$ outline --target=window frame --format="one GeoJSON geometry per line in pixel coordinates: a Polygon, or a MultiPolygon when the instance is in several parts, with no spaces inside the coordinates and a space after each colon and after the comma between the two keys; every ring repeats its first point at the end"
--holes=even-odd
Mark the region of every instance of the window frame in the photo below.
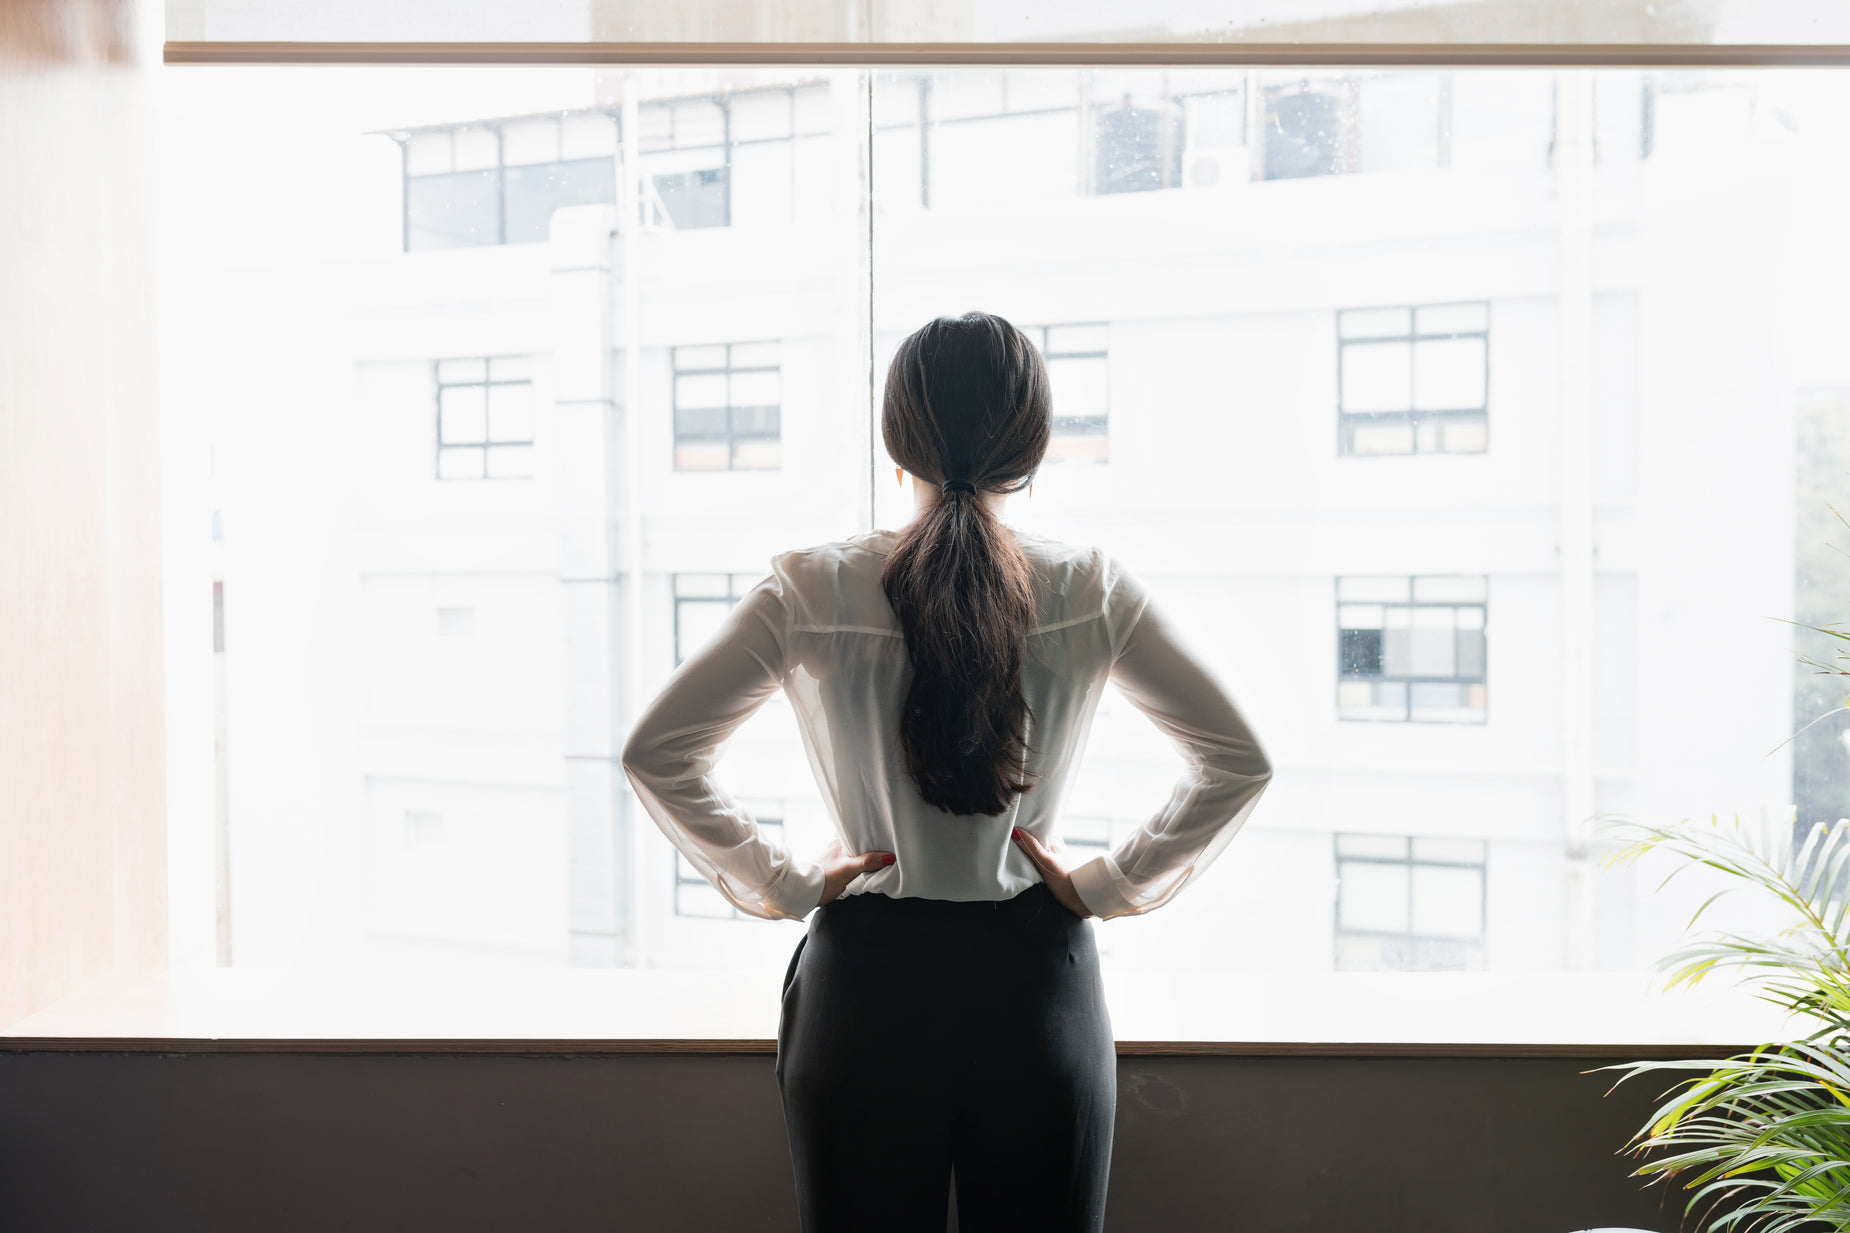
{"type": "Polygon", "coordinates": [[[1488,299],[1352,306],[1335,310],[1337,454],[1343,458],[1393,458],[1488,455],[1491,447],[1490,416],[1492,302],[1488,299]],[[1421,342],[1454,341],[1462,339],[1480,339],[1483,349],[1481,405],[1475,408],[1421,411],[1415,405],[1417,347],[1421,342]],[[1361,412],[1345,410],[1345,362],[1347,348],[1404,344],[1408,349],[1408,407],[1404,410],[1361,412]],[[1484,447],[1472,450],[1420,449],[1420,430],[1423,424],[1436,424],[1442,441],[1446,424],[1481,421],[1484,447]],[[1395,425],[1403,422],[1409,427],[1412,448],[1406,451],[1365,452],[1354,449],[1352,434],[1356,427],[1366,425],[1395,425]],[[1381,311],[1404,311],[1409,315],[1406,334],[1345,337],[1343,322],[1345,315],[1381,311]],[[1484,326],[1479,330],[1421,333],[1419,323],[1421,313],[1436,309],[1482,307],[1484,326]]]}
{"type": "Polygon", "coordinates": [[[777,473],[783,471],[783,339],[754,339],[705,344],[682,344],[669,347],[670,410],[671,414],[671,470],[677,474],[749,472],[777,473]],[[727,383],[726,434],[722,437],[683,434],[680,419],[683,410],[712,410],[708,408],[683,408],[680,404],[680,380],[685,376],[721,376],[727,383]],[[731,395],[732,378],[741,373],[752,374],[773,373],[778,379],[778,400],[773,409],[759,404],[740,406],[733,403],[731,395]],[[728,465],[724,467],[685,467],[681,465],[680,451],[684,443],[713,443],[723,441],[727,447],[728,465]],[[778,465],[769,467],[738,465],[739,447],[742,442],[774,442],[778,448],[778,465]],[[737,412],[774,409],[778,415],[775,433],[741,433],[737,425],[737,412]],[[680,353],[723,347],[726,353],[723,367],[680,367],[680,353]],[[777,347],[776,363],[737,365],[733,357],[735,347],[777,347]]]}
{"type": "Polygon", "coordinates": [[[433,388],[434,443],[433,458],[433,478],[440,483],[487,481],[518,481],[535,479],[537,472],[532,468],[522,475],[494,475],[490,466],[491,454],[498,448],[527,450],[531,462],[538,442],[537,399],[530,355],[502,355],[440,356],[429,361],[433,388]],[[490,405],[492,388],[525,385],[536,400],[533,435],[523,439],[498,439],[494,437],[490,405]],[[443,433],[443,394],[446,389],[463,389],[478,388],[483,391],[483,437],[480,443],[446,444],[443,433]],[[480,475],[444,475],[443,458],[446,451],[479,453],[482,467],[480,475]],[[442,365],[456,362],[479,362],[484,367],[481,381],[445,381],[442,376],[442,365]],[[528,367],[525,377],[495,379],[494,364],[498,361],[523,361],[528,367]]]}
{"type": "Polygon", "coordinates": [[[1339,574],[1334,577],[1334,609],[1336,636],[1336,722],[1341,723],[1393,724],[1431,724],[1449,727],[1483,727],[1489,721],[1488,666],[1488,610],[1490,603],[1489,574],[1442,574],[1424,573],[1403,575],[1339,574]],[[1485,644],[1483,673],[1477,677],[1458,676],[1434,677],[1383,673],[1377,676],[1352,675],[1344,671],[1344,634],[1350,628],[1343,625],[1342,612],[1344,606],[1376,605],[1386,608],[1445,608],[1455,612],[1462,608],[1476,608],[1482,613],[1482,622],[1478,627],[1485,644]],[[1442,684],[1480,685],[1484,690],[1485,701],[1476,719],[1414,719],[1411,686],[1418,684],[1442,684]],[[1384,681],[1401,683],[1408,687],[1403,718],[1344,715],[1340,689],[1347,681],[1384,681]],[[1484,597],[1480,600],[1421,600],[1417,598],[1417,581],[1435,578],[1473,578],[1482,580],[1484,597]],[[1344,579],[1374,578],[1406,578],[1407,600],[1344,600],[1341,589],[1344,579]]]}
{"type": "MultiPolygon", "coordinates": [[[[1593,44],[1480,46],[1408,45],[1332,48],[1312,43],[1300,45],[1243,44],[1230,47],[1100,45],[1096,47],[1001,45],[1020,63],[1070,65],[1101,63],[1323,64],[1342,63],[1428,67],[1441,63],[1472,66],[1648,64],[1687,66],[1850,65],[1850,48],[1783,45],[1752,47],[1675,46],[1612,49],[1593,44]]],[[[379,63],[383,57],[399,63],[559,63],[560,49],[503,44],[400,45],[380,44],[301,45],[168,42],[162,55],[167,64],[379,63]]],[[[908,63],[920,53],[904,44],[843,44],[831,51],[766,45],[729,52],[724,63],[832,63],[865,66],[908,63]]],[[[1340,1046],[1218,1042],[1186,1046],[1185,1052],[1294,1053],[1346,1056],[1397,1054],[1459,1056],[1458,1045],[1340,1046]]],[[[669,51],[643,44],[584,44],[564,53],[571,63],[714,62],[712,53],[687,50],[710,45],[669,45],[669,51]]],[[[1476,1054],[1493,1056],[1609,1056],[1612,1045],[1474,1046],[1476,1054]]],[[[147,1042],[26,1038],[27,1047],[102,1048],[147,1047],[147,1042]]],[[[689,1042],[602,1041],[603,1051],[680,1050],[689,1042]]],[[[249,1041],[179,1041],[180,1051],[237,1051],[249,1041]]],[[[722,1052],[769,1052],[771,1042],[702,1042],[722,1052]]],[[[1689,1045],[1628,1046],[1635,1056],[1684,1056],[1689,1045]]],[[[332,1050],[391,1051],[390,1043],[310,1042],[332,1050]]],[[[939,58],[954,64],[986,54],[981,44],[967,50],[939,51],[939,58]]],[[[1163,1053],[1164,1047],[1120,1043],[1119,1053],[1163,1053]]],[[[518,1051],[534,1051],[536,1041],[503,1042],[518,1051]]],[[[403,1041],[396,1046],[414,1052],[430,1042],[403,1041]]],[[[165,1052],[176,1045],[165,1038],[152,1047],[165,1052]]],[[[483,1051],[495,1051],[495,1041],[477,1041],[483,1051]]],[[[585,1042],[572,1042],[566,1047],[581,1052],[585,1042]]],[[[0,1048],[21,1043],[0,1040],[0,1048]]]]}
{"type": "Polygon", "coordinates": [[[1383,835],[1349,831],[1332,831],[1331,848],[1337,892],[1332,903],[1332,971],[1467,971],[1488,969],[1488,840],[1476,836],[1465,840],[1480,845],[1479,858],[1474,862],[1419,858],[1414,849],[1420,839],[1443,839],[1448,842],[1458,842],[1458,837],[1383,835]],[[1469,939],[1416,932],[1413,928],[1414,888],[1413,871],[1419,867],[1474,870],[1479,876],[1477,934],[1469,939]],[[1342,913],[1343,866],[1347,864],[1373,864],[1407,869],[1407,930],[1403,932],[1354,929],[1344,928],[1342,913]],[[1407,943],[1411,946],[1460,943],[1477,948],[1478,966],[1459,969],[1410,966],[1386,968],[1345,968],[1340,965],[1340,946],[1345,937],[1407,943]],[[1404,845],[1405,856],[1398,859],[1382,856],[1346,855],[1341,851],[1344,838],[1399,839],[1404,845]]]}

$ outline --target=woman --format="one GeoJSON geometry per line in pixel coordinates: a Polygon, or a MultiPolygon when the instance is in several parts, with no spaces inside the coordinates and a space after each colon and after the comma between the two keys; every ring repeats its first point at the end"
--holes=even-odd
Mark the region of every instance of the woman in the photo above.
{"type": "Polygon", "coordinates": [[[785,976],[777,1066],[804,1231],[943,1232],[952,1173],[963,1232],[1101,1229],[1115,1110],[1115,1056],[1090,919],[1145,913],[1166,903],[1218,855],[1263,793],[1271,768],[1246,722],[1129,574],[1103,553],[1011,530],[998,520],[1006,497],[1029,484],[1049,444],[1052,408],[1047,372],[1027,336],[999,317],[977,313],[932,321],[900,344],[887,376],[882,429],[888,453],[913,480],[917,513],[900,532],[877,531],[775,558],[772,574],[741,600],[712,642],[682,666],[634,727],[623,764],[644,806],[685,856],[738,908],[757,917],[811,919],[785,976]],[[1057,836],[1057,816],[1107,677],[1176,742],[1188,766],[1167,804],[1111,852],[1074,865],[1057,836]],[[710,774],[720,748],[737,727],[777,689],[788,694],[839,836],[819,860],[805,860],[769,840],[710,774]]]}

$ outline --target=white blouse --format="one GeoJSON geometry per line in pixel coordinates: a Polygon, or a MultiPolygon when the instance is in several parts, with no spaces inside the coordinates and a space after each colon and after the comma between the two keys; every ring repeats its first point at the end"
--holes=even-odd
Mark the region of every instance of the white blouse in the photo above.
{"type": "Polygon", "coordinates": [[[636,723],[622,753],[623,766],[644,807],[687,859],[739,910],[763,918],[802,918],[818,905],[824,886],[823,865],[769,840],[712,773],[733,732],[779,688],[789,697],[817,780],[839,835],[824,854],[892,851],[896,863],[856,877],[843,892],[967,901],[1009,899],[1043,878],[1010,837],[1014,826],[1051,841],[1107,677],[1174,742],[1188,765],[1166,803],[1116,848],[1071,870],[1078,897],[1100,919],[1147,912],[1167,903],[1217,857],[1250,813],[1271,778],[1268,758],[1232,700],[1184,646],[1135,579],[1101,551],[1013,531],[1035,570],[1037,624],[1030,633],[1021,686],[1031,712],[1029,764],[1040,780],[1000,816],[955,816],[924,801],[906,773],[896,727],[910,669],[902,634],[879,578],[896,533],[880,530],[775,557],[772,572],[739,602],[710,642],[680,666],[636,723]]]}

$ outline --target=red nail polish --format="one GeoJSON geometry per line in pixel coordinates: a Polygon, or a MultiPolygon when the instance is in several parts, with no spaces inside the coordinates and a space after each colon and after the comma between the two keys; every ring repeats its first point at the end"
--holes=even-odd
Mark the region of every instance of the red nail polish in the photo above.
{"type": "Polygon", "coordinates": [[[1018,840],[1022,834],[1022,830],[1018,827],[1012,828],[1011,837],[1018,840]]]}
{"type": "Polygon", "coordinates": [[[890,866],[896,862],[896,855],[890,853],[885,855],[881,865],[885,866],[890,866]]]}

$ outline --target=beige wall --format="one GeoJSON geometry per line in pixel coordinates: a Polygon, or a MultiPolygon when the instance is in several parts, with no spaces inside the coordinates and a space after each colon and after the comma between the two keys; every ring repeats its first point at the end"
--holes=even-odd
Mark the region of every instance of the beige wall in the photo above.
{"type": "Polygon", "coordinates": [[[93,976],[163,966],[166,948],[159,485],[153,296],[153,130],[147,69],[135,67],[130,3],[9,0],[0,5],[0,1028],[57,1000],[93,976]]]}

